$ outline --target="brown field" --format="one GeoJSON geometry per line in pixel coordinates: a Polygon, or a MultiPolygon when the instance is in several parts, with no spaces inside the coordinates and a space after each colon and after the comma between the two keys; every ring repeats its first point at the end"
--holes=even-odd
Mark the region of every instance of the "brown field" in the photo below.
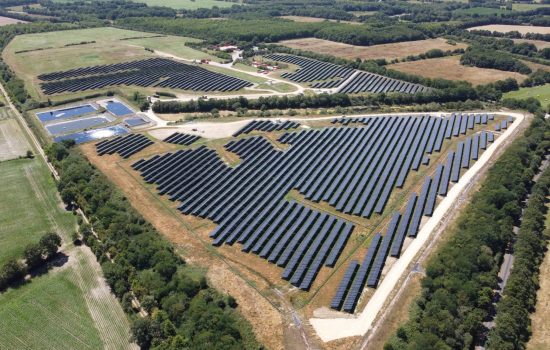
{"type": "Polygon", "coordinates": [[[23,23],[27,23],[27,22],[22,20],[6,17],[0,16],[0,26],[3,26],[12,24],[23,23]]]}
{"type": "Polygon", "coordinates": [[[467,48],[466,44],[460,43],[453,45],[447,43],[445,39],[441,38],[421,40],[415,41],[367,46],[357,46],[320,39],[314,38],[306,38],[304,39],[298,39],[282,41],[279,44],[295,49],[310,51],[322,54],[335,56],[347,59],[354,59],[358,58],[365,59],[380,59],[384,58],[388,60],[405,57],[409,55],[416,55],[427,52],[432,49],[451,50],[459,48],[467,48]]]}
{"type": "Polygon", "coordinates": [[[550,48],[550,42],[540,40],[520,39],[513,39],[514,42],[518,44],[521,43],[529,43],[534,44],[537,48],[538,49],[550,48]]]}
{"type": "Polygon", "coordinates": [[[487,25],[469,28],[467,30],[484,30],[495,31],[505,33],[513,31],[517,31],[522,34],[531,33],[550,34],[550,27],[534,26],[512,25],[508,25],[495,24],[491,25],[487,25]]]}
{"type": "Polygon", "coordinates": [[[519,60],[522,62],[532,69],[533,72],[539,70],[550,71],[550,66],[544,65],[545,64],[535,63],[530,61],[524,60],[519,60]]]}
{"type": "Polygon", "coordinates": [[[330,19],[302,16],[282,16],[279,18],[282,18],[296,22],[310,23],[314,23],[326,21],[344,23],[356,25],[360,25],[363,24],[359,22],[345,21],[341,21],[330,19]]]}
{"type": "Polygon", "coordinates": [[[442,78],[450,80],[464,80],[476,85],[484,84],[508,78],[513,78],[521,83],[527,76],[514,72],[501,71],[499,70],[464,66],[460,64],[459,57],[453,56],[448,57],[399,63],[387,66],[388,68],[412,74],[416,74],[424,77],[433,78],[442,78]]]}

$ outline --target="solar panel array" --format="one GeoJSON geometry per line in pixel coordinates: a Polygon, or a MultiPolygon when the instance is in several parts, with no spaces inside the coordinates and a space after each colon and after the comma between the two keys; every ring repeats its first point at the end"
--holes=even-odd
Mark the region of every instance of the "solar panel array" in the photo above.
{"type": "Polygon", "coordinates": [[[242,134],[247,134],[253,131],[262,131],[267,132],[285,130],[293,129],[299,127],[301,123],[290,121],[286,121],[279,123],[274,122],[270,120],[254,120],[235,132],[232,136],[236,137],[242,134]]]}
{"type": "Polygon", "coordinates": [[[121,136],[108,140],[101,141],[96,144],[96,149],[97,153],[101,156],[107,154],[111,155],[115,153],[119,154],[122,158],[128,158],[132,155],[140,151],[153,144],[154,142],[149,139],[141,134],[132,134],[125,136],[121,136]]]}
{"type": "Polygon", "coordinates": [[[200,139],[200,137],[195,135],[185,134],[186,133],[175,132],[163,140],[164,142],[181,145],[186,145],[186,146],[190,145],[196,141],[200,139]]]}
{"type": "Polygon", "coordinates": [[[151,86],[196,91],[233,91],[252,86],[251,82],[208,70],[200,67],[163,58],[152,58],[143,60],[107,65],[94,66],[40,75],[38,78],[43,81],[40,88],[47,94],[83,91],[121,85],[147,87],[151,86]]]}
{"type": "Polygon", "coordinates": [[[319,80],[323,80],[337,78],[347,78],[352,75],[355,71],[353,68],[349,68],[334,64],[299,56],[282,54],[272,54],[265,57],[271,60],[293,64],[300,67],[297,71],[290,73],[283,73],[281,76],[292,81],[299,82],[311,82],[319,80]]]}
{"type": "MultiPolygon", "coordinates": [[[[353,224],[337,216],[325,213],[284,197],[294,188],[311,201],[328,203],[341,212],[366,217],[383,211],[394,188],[402,187],[410,170],[418,170],[424,156],[440,151],[447,130],[477,117],[472,114],[454,114],[445,118],[425,115],[415,116],[374,116],[359,119],[355,124],[361,127],[333,127],[286,132],[278,140],[290,146],[283,150],[277,149],[263,134],[231,141],[223,147],[239,156],[242,162],[234,167],[225,164],[216,151],[205,146],[158,155],[137,162],[132,166],[140,172],[146,182],[156,184],[158,192],[180,203],[178,207],[182,213],[208,219],[218,225],[210,235],[215,246],[240,243],[242,252],[251,252],[283,268],[282,277],[303,290],[309,290],[322,266],[331,267],[335,265],[354,229],[353,224]]],[[[392,248],[393,236],[416,235],[419,223],[428,202],[437,198],[429,192],[438,189],[430,179],[408,214],[402,216],[408,220],[405,230],[397,225],[404,219],[396,219],[390,238],[381,239],[381,250],[385,259],[392,248]]],[[[367,269],[369,282],[377,283],[383,264],[383,257],[373,255],[374,273],[367,269]]],[[[258,126],[267,132],[274,126],[263,121],[254,121],[238,132],[246,134],[258,126]]],[[[438,177],[443,178],[446,170],[442,168],[438,177]]]]}
{"type": "Polygon", "coordinates": [[[358,93],[365,92],[380,93],[393,92],[410,93],[412,94],[420,92],[427,92],[431,89],[422,85],[408,82],[387,77],[376,74],[361,71],[337,90],[337,92],[344,93],[358,93]]]}
{"type": "MultiPolygon", "coordinates": [[[[472,160],[477,160],[481,149],[486,149],[488,142],[494,140],[494,133],[483,130],[459,143],[457,152],[449,151],[445,165],[438,164],[434,174],[425,178],[419,194],[412,193],[402,215],[398,212],[394,212],[390,221],[385,235],[376,234],[371,243],[361,266],[357,266],[357,261],[352,261],[341,282],[331,303],[333,309],[353,313],[358,302],[365,285],[372,288],[377,286],[388,255],[398,258],[400,254],[406,236],[416,237],[423,216],[431,216],[434,210],[438,194],[443,196],[447,195],[451,171],[460,174],[460,170],[472,160]],[[467,147],[463,145],[471,145],[467,147]]],[[[477,114],[475,115],[453,115],[439,122],[445,129],[436,133],[445,135],[446,127],[452,129],[454,125],[458,125],[459,134],[462,130],[461,126],[464,122],[466,127],[473,129],[475,124],[487,123],[488,117],[477,114]]],[[[346,125],[360,121],[350,122],[348,118],[334,119],[334,123],[342,123],[346,125]]],[[[450,132],[449,139],[454,133],[450,132]]]]}
{"type": "Polygon", "coordinates": [[[430,91],[430,89],[424,86],[371,73],[316,60],[299,56],[283,54],[273,54],[265,56],[268,59],[293,64],[299,66],[298,71],[280,74],[282,77],[296,82],[314,82],[309,85],[313,88],[338,88],[337,92],[348,93],[355,93],[370,92],[374,93],[391,92],[413,93],[430,91]]]}

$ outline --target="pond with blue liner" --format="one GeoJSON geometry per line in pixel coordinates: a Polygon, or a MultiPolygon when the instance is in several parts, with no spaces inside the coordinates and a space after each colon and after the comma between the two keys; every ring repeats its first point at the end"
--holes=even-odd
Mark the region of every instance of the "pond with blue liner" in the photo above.
{"type": "Polygon", "coordinates": [[[146,124],[148,122],[140,117],[135,117],[137,118],[129,118],[124,120],[124,121],[128,126],[133,127],[146,124]]]}
{"type": "Polygon", "coordinates": [[[94,112],[97,110],[90,104],[85,104],[87,105],[82,105],[64,109],[50,111],[38,113],[36,114],[40,121],[43,123],[55,120],[71,118],[74,117],[87,114],[88,113],[94,112]]]}
{"type": "Polygon", "coordinates": [[[110,137],[124,134],[129,133],[128,129],[124,127],[119,125],[114,126],[75,133],[54,138],[54,142],[60,142],[64,140],[68,140],[73,139],[77,145],[85,142],[97,140],[110,137]]]}
{"type": "Polygon", "coordinates": [[[106,105],[106,109],[113,114],[117,116],[122,116],[127,115],[135,113],[134,112],[124,104],[120,102],[116,101],[107,101],[106,105]]]}
{"type": "Polygon", "coordinates": [[[57,135],[64,134],[93,127],[98,126],[103,124],[107,124],[111,122],[107,117],[103,116],[94,117],[81,119],[53,124],[47,125],[46,128],[51,135],[57,135]]]}

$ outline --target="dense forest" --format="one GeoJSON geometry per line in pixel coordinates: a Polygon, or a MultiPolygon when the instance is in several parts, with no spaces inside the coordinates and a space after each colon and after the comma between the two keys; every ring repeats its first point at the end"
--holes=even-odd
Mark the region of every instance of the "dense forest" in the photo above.
{"type": "Polygon", "coordinates": [[[131,317],[134,340],[144,349],[152,348],[159,349],[255,349],[259,348],[248,325],[234,309],[238,305],[231,296],[221,295],[209,286],[204,276],[196,277],[188,272],[185,261],[175,253],[173,247],[161,237],[159,233],[134,210],[120,192],[69,143],[54,144],[47,150],[48,158],[53,161],[61,176],[58,187],[64,202],[78,206],[89,216],[93,226],[81,225],[81,231],[84,242],[89,245],[101,264],[106,279],[114,294],[121,300],[123,307],[131,317]],[[130,302],[135,295],[148,316],[140,318],[130,302]]]}
{"type": "Polygon", "coordinates": [[[522,203],[531,189],[533,177],[550,145],[550,124],[544,118],[544,113],[538,113],[531,125],[520,138],[513,142],[491,168],[484,183],[460,215],[455,229],[450,233],[450,238],[439,250],[426,266],[426,276],[422,281],[422,293],[414,305],[410,313],[410,320],[398,329],[397,335],[386,345],[384,349],[457,349],[472,348],[484,332],[483,321],[491,310],[493,298],[493,291],[497,286],[497,276],[503,253],[513,236],[512,227],[520,220],[522,203]]]}
{"type": "Polygon", "coordinates": [[[489,68],[507,71],[517,72],[523,74],[530,74],[532,71],[526,64],[508,55],[501,52],[495,51],[480,47],[469,47],[460,59],[460,63],[464,65],[473,66],[481,68],[489,68]]]}

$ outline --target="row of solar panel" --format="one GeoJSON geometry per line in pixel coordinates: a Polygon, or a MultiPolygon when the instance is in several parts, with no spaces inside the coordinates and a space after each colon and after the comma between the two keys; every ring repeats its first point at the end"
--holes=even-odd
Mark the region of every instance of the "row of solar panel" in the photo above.
{"type": "MultiPolygon", "coordinates": [[[[233,211],[233,218],[226,218],[222,223],[230,220],[234,223],[231,229],[222,230],[220,225],[211,235],[214,239],[214,244],[218,245],[226,241],[233,243],[237,241],[243,244],[243,251],[252,251],[274,263],[286,267],[283,277],[288,279],[297,286],[305,290],[309,289],[322,265],[333,266],[353,229],[353,225],[341,220],[304,207],[303,205],[282,200],[272,201],[272,195],[268,194],[260,207],[264,209],[254,215],[247,215],[240,219],[235,218],[241,211],[233,211]]],[[[168,194],[173,200],[194,194],[199,187],[207,186],[212,177],[222,177],[228,170],[217,173],[213,168],[225,166],[213,150],[201,147],[193,151],[181,151],[141,161],[134,164],[135,169],[140,171],[146,182],[155,183],[160,194],[168,194]]],[[[253,140],[266,140],[260,137],[240,141],[230,144],[228,148],[240,148],[235,152],[241,152],[245,148],[259,142],[253,140]]],[[[253,161],[250,154],[245,162],[253,161]]]]}
{"type": "Polygon", "coordinates": [[[200,139],[200,137],[195,135],[185,134],[186,133],[175,132],[169,136],[164,139],[163,141],[169,143],[181,145],[186,145],[186,146],[190,145],[196,141],[200,139]]]}
{"type": "Polygon", "coordinates": [[[281,77],[297,82],[311,82],[322,80],[337,78],[342,78],[332,81],[323,81],[310,84],[314,88],[333,88],[338,87],[338,92],[347,93],[352,93],[371,92],[375,93],[386,92],[398,92],[409,93],[426,92],[431,90],[424,86],[375,74],[312,59],[293,55],[279,54],[266,55],[266,58],[277,61],[293,64],[300,67],[296,72],[288,73],[283,73],[281,77]],[[345,81],[354,74],[356,74],[348,81],[345,81]]]}
{"type": "MultiPolygon", "coordinates": [[[[241,156],[242,162],[234,168],[224,164],[215,152],[199,149],[166,154],[136,163],[146,181],[157,184],[160,193],[169,195],[170,199],[180,201],[179,209],[186,214],[207,218],[218,224],[212,236],[215,245],[241,243],[244,250],[257,248],[261,253],[273,236],[276,242],[268,247],[273,250],[277,243],[283,241],[284,234],[276,235],[269,225],[274,222],[284,223],[289,213],[283,205],[286,196],[291,189],[298,188],[310,181],[314,182],[332,173],[333,168],[340,168],[340,173],[330,179],[324,186],[342,186],[351,193],[363,182],[362,173],[358,172],[358,165],[371,167],[363,162],[365,154],[373,157],[373,178],[385,176],[384,167],[393,167],[401,156],[395,157],[400,142],[409,142],[414,150],[430,151],[438,149],[436,135],[443,135],[449,120],[468,120],[469,116],[454,116],[445,119],[434,117],[396,117],[380,116],[367,118],[366,127],[354,128],[335,127],[320,129],[310,129],[286,134],[284,142],[292,145],[283,151],[274,148],[272,144],[262,136],[233,141],[226,145],[227,149],[241,156]],[[426,131],[431,123],[434,130],[439,123],[438,133],[432,131],[414,143],[416,139],[411,137],[423,124],[426,131]],[[408,137],[398,137],[411,125],[417,129],[410,129],[408,137]],[[381,163],[387,153],[392,155],[383,167],[381,163]],[[361,152],[340,153],[348,149],[361,152]],[[373,148],[378,154],[370,155],[373,148]],[[380,169],[380,176],[374,175],[380,169]]],[[[289,233],[301,241],[314,234],[305,228],[298,237],[301,226],[297,226],[289,233]]],[[[381,186],[377,181],[369,190],[363,185],[362,192],[369,193],[381,186]]],[[[297,257],[296,272],[306,256],[305,252],[297,257]]],[[[328,235],[337,235],[337,242],[345,241],[342,235],[334,234],[334,224],[328,235]]],[[[413,167],[414,156],[410,159],[404,166],[408,171],[413,167]]],[[[313,226],[318,218],[310,223],[318,234],[325,225],[313,226]]],[[[287,226],[298,222],[299,216],[287,222],[287,226]]],[[[314,250],[317,255],[322,247],[317,245],[314,250]]],[[[309,247],[315,242],[310,240],[305,244],[309,247]]],[[[391,190],[388,181],[381,182],[391,190]]],[[[340,251],[333,247],[329,254],[340,251]]]]}
{"type": "Polygon", "coordinates": [[[311,84],[312,89],[313,88],[322,89],[327,89],[334,88],[340,85],[343,81],[342,79],[338,79],[334,80],[318,82],[311,84]]]}
{"type": "Polygon", "coordinates": [[[478,160],[479,149],[486,149],[487,141],[492,142],[494,135],[490,132],[483,131],[467,139],[465,143],[473,146],[461,147],[459,142],[456,154],[460,155],[455,158],[453,151],[449,152],[446,167],[439,163],[433,177],[426,177],[419,196],[415,193],[411,195],[403,215],[398,212],[394,213],[380,245],[380,234],[375,235],[360,267],[356,260],[351,261],[331,303],[331,307],[337,310],[341,309],[346,312],[353,313],[365,285],[372,288],[377,286],[388,254],[394,257],[399,257],[407,232],[409,237],[416,237],[418,232],[422,216],[432,216],[438,194],[446,196],[449,184],[451,169],[458,169],[457,173],[460,174],[460,168],[468,164],[470,159],[478,160]],[[453,159],[460,159],[453,163],[453,159]],[[469,159],[467,162],[459,160],[469,159]]]}
{"type": "Polygon", "coordinates": [[[97,153],[101,156],[106,154],[110,154],[118,153],[122,158],[127,158],[153,144],[153,141],[141,134],[133,134],[125,136],[120,136],[112,139],[101,141],[96,144],[96,149],[97,153]]]}
{"type": "Polygon", "coordinates": [[[320,61],[313,59],[292,55],[271,54],[266,56],[267,59],[293,64],[300,67],[296,72],[290,73],[283,73],[281,76],[290,80],[298,82],[310,82],[320,80],[330,79],[339,77],[344,79],[349,77],[354,73],[354,69],[345,67],[330,63],[320,61]]]}
{"type": "MultiPolygon", "coordinates": [[[[394,186],[402,187],[410,170],[417,170],[422,162],[426,163],[423,154],[441,150],[446,130],[451,130],[454,125],[466,124],[469,118],[475,123],[476,115],[453,115],[447,118],[427,117],[400,117],[346,118],[343,122],[364,123],[370,128],[357,129],[341,135],[328,157],[295,187],[309,199],[316,202],[326,201],[337,209],[346,213],[368,217],[374,212],[381,214],[394,186]]],[[[291,137],[294,133],[283,135],[278,141],[285,143],[296,144],[291,137]]],[[[454,134],[450,133],[449,138],[454,134]]]]}
{"type": "Polygon", "coordinates": [[[236,137],[242,134],[247,134],[253,131],[262,131],[269,132],[274,131],[287,130],[299,127],[301,123],[290,121],[285,121],[281,123],[277,123],[270,120],[253,120],[240,129],[235,132],[232,136],[236,137]]]}
{"type": "MultiPolygon", "coordinates": [[[[83,69],[54,73],[55,78],[63,77],[69,79],[57,80],[50,80],[41,84],[42,90],[47,94],[82,91],[120,85],[131,85],[144,87],[153,86],[198,91],[232,91],[254,85],[247,81],[207,70],[203,68],[166,59],[150,59],[123,64],[91,67],[83,69]],[[94,75],[88,74],[94,71],[94,75]]],[[[52,76],[46,75],[43,79],[50,79],[52,76]]]]}
{"type": "Polygon", "coordinates": [[[172,65],[172,61],[161,58],[148,58],[150,59],[139,60],[121,63],[102,65],[72,69],[70,70],[53,72],[39,75],[38,78],[43,81],[50,81],[70,78],[111,73],[123,71],[136,70],[147,68],[151,69],[154,68],[161,68],[167,65],[172,65]]]}
{"type": "Polygon", "coordinates": [[[378,93],[393,92],[410,93],[412,94],[420,92],[429,92],[431,89],[422,85],[386,77],[368,72],[360,72],[338,89],[338,93],[356,93],[367,92],[378,93]]]}

